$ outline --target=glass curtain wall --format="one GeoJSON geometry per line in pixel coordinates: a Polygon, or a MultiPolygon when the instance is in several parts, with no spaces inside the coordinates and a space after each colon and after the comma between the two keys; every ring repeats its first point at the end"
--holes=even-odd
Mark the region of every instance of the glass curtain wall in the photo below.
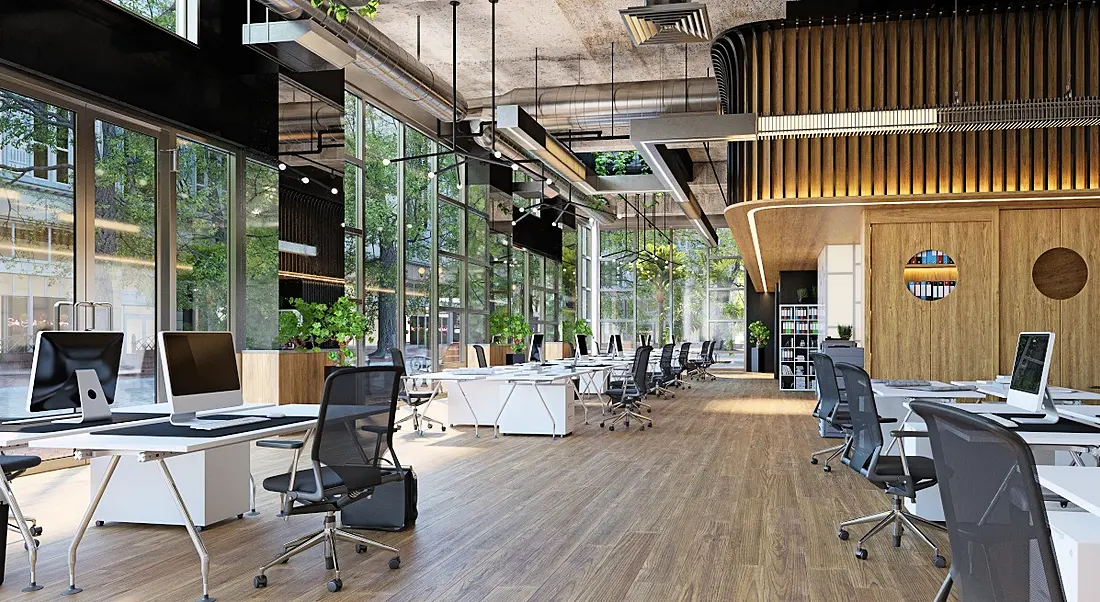
{"type": "MultiPolygon", "coordinates": [[[[435,327],[431,312],[431,300],[434,278],[433,269],[434,247],[433,232],[434,228],[435,200],[433,181],[428,175],[434,168],[434,157],[404,160],[400,165],[403,171],[404,196],[405,254],[404,286],[405,304],[405,359],[410,370],[431,369],[433,354],[431,348],[432,331],[435,327]]],[[[403,128],[404,143],[403,156],[410,157],[435,153],[435,145],[430,138],[407,126],[403,128]]]]}
{"type": "Polygon", "coordinates": [[[247,303],[245,309],[245,348],[250,349],[278,349],[278,309],[280,304],[278,274],[279,206],[279,173],[276,168],[250,159],[246,162],[245,175],[246,179],[244,204],[245,234],[245,296],[247,303]]]}
{"type": "Polygon", "coordinates": [[[176,329],[184,331],[223,331],[229,328],[229,227],[232,156],[226,151],[181,137],[178,142],[177,203],[176,207],[177,242],[176,289],[176,329]]]}
{"type": "Polygon", "coordinates": [[[634,264],[630,259],[637,245],[636,230],[610,229],[600,231],[600,335],[605,342],[613,334],[619,334],[625,346],[632,346],[635,340],[637,317],[635,311],[635,276],[634,264]]]}
{"type": "Polygon", "coordinates": [[[159,27],[187,39],[192,42],[197,42],[199,0],[109,0],[114,4],[149,21],[159,27]]]}

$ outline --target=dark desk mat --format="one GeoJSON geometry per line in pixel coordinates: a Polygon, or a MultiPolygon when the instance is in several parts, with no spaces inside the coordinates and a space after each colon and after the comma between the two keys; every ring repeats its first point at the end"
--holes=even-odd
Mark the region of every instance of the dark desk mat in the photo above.
{"type": "MultiPolygon", "coordinates": [[[[1020,424],[1011,430],[1024,432],[1080,433],[1095,434],[1100,434],[1100,427],[1063,417],[1057,423],[1049,424],[1020,424]]],[[[1019,413],[1006,414],[1004,413],[997,413],[998,416],[1012,420],[1015,418],[1035,418],[1037,414],[1019,413]]]]}
{"type": "MultiPolygon", "coordinates": [[[[145,413],[121,413],[112,413],[110,420],[101,420],[84,423],[60,423],[56,422],[41,424],[12,424],[0,425],[0,432],[43,433],[61,432],[86,428],[93,426],[106,426],[114,424],[123,424],[129,422],[163,417],[163,414],[145,413]]],[[[64,417],[67,419],[72,417],[64,417]]]]}
{"type": "MultiPolygon", "coordinates": [[[[211,438],[246,433],[269,428],[303,423],[303,429],[315,422],[316,418],[302,417],[288,417],[279,418],[268,418],[264,421],[239,426],[206,431],[194,429],[184,426],[176,426],[166,422],[161,422],[92,432],[96,434],[134,436],[170,437],[211,438]]],[[[202,416],[200,420],[227,420],[243,417],[238,415],[220,415],[202,416]]]]}

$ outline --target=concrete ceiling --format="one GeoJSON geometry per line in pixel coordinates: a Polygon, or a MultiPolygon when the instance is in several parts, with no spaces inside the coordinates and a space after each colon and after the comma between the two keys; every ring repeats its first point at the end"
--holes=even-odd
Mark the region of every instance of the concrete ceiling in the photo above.
{"type": "MultiPolygon", "coordinates": [[[[539,48],[539,87],[611,82],[611,42],[615,42],[615,81],[630,81],[680,78],[684,77],[684,46],[633,47],[618,10],[644,4],[644,0],[500,0],[497,5],[497,93],[503,93],[515,88],[535,86],[534,53],[539,48]]],[[[416,20],[421,17],[421,60],[440,76],[450,80],[452,47],[451,7],[447,0],[384,0],[372,24],[415,55],[417,43],[416,20]]],[[[490,2],[486,0],[463,0],[458,9],[458,90],[468,99],[490,96],[490,2]]],[[[784,17],[785,0],[706,0],[713,34],[743,23],[784,17]]],[[[692,77],[708,76],[711,68],[709,43],[689,45],[688,75],[692,77]]]]}

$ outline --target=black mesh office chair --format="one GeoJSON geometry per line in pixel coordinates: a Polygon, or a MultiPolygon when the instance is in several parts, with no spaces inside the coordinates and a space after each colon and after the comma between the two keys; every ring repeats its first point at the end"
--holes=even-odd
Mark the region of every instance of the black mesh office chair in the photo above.
{"type": "MultiPolygon", "coordinates": [[[[613,432],[617,423],[621,422],[629,429],[631,418],[642,422],[641,430],[653,425],[653,421],[639,413],[642,407],[648,407],[642,402],[647,394],[647,376],[649,359],[652,348],[645,346],[640,346],[635,352],[630,375],[617,387],[609,388],[604,392],[609,399],[609,405],[612,413],[619,412],[611,418],[608,429],[613,432]]],[[[601,421],[600,426],[604,427],[608,421],[601,421]]]]}
{"type": "Polygon", "coordinates": [[[710,372],[709,368],[716,363],[714,358],[715,350],[717,346],[714,341],[710,341],[708,346],[705,342],[698,365],[698,376],[703,380],[709,379],[715,381],[717,377],[710,372]]]}
{"type": "Polygon", "coordinates": [[[488,364],[484,348],[482,345],[474,345],[473,347],[475,352],[479,368],[484,368],[488,367],[488,364]]]}
{"type": "Polygon", "coordinates": [[[690,353],[690,342],[683,342],[680,347],[677,364],[675,369],[676,381],[676,386],[681,387],[692,388],[686,382],[685,378],[691,370],[690,353]]]}
{"type": "Polygon", "coordinates": [[[700,355],[699,359],[694,359],[689,361],[688,367],[686,375],[691,378],[699,378],[702,371],[702,358],[705,358],[709,351],[711,343],[710,341],[703,341],[701,347],[700,355]]]}
{"type": "Polygon", "coordinates": [[[838,536],[842,541],[849,538],[847,528],[857,524],[875,523],[857,543],[855,554],[858,559],[866,559],[868,555],[863,543],[887,526],[892,526],[894,547],[900,547],[904,527],[908,527],[922,541],[933,550],[933,563],[939,568],[946,567],[946,559],[939,553],[938,546],[918,527],[917,523],[938,529],[943,527],[907,511],[904,506],[904,498],[915,500],[917,492],[937,484],[935,467],[931,458],[904,455],[904,444],[899,445],[900,456],[881,455],[884,450],[881,424],[897,422],[897,419],[882,419],[878,414],[869,376],[861,367],[845,363],[838,363],[834,365],[840,371],[845,383],[852,428],[852,440],[842,461],[892,498],[892,508],[885,512],[844,522],[839,525],[838,536]]]}
{"type": "MultiPolygon", "coordinates": [[[[342,588],[335,543],[339,540],[357,543],[356,551],[361,553],[373,546],[396,553],[396,549],[336,526],[335,514],[343,507],[371,494],[378,485],[403,479],[398,459],[391,446],[402,368],[396,365],[337,369],[326,378],[312,443],[310,468],[267,478],[263,483],[264,489],[284,495],[283,516],[324,513],[323,529],[285,545],[283,554],[263,567],[254,579],[254,588],[267,587],[267,570],[319,544],[323,544],[327,568],[336,572],[328,583],[328,589],[334,593],[342,588]]],[[[400,556],[392,556],[388,566],[394,570],[400,566],[400,556]]]]}
{"type": "Polygon", "coordinates": [[[941,403],[914,401],[910,407],[926,424],[936,469],[941,476],[939,486],[952,554],[952,568],[936,601],[946,601],[953,582],[959,583],[959,599],[993,602],[1030,601],[1066,602],[1065,596],[1052,544],[1049,523],[1031,449],[1017,434],[979,415],[941,403]]]}
{"type": "MultiPolygon", "coordinates": [[[[3,472],[3,477],[0,481],[0,502],[7,506],[4,512],[6,516],[10,510],[11,516],[7,528],[19,532],[24,540],[24,548],[28,551],[30,584],[21,590],[25,592],[36,591],[43,588],[36,583],[37,548],[40,542],[34,538],[42,534],[42,527],[38,526],[34,519],[23,515],[19,505],[11,488],[10,481],[21,475],[26,471],[41,464],[41,457],[28,455],[8,455],[0,454],[0,468],[3,472]]],[[[4,576],[0,574],[0,585],[4,580],[4,576]]],[[[0,573],[4,572],[0,564],[0,573]]]]}
{"type": "Polygon", "coordinates": [[[403,352],[397,348],[390,349],[393,360],[393,365],[402,368],[401,387],[399,393],[399,399],[411,411],[410,415],[404,417],[396,423],[400,424],[412,419],[414,430],[423,436],[425,424],[430,430],[437,423],[441,428],[441,432],[446,432],[446,426],[443,422],[433,418],[427,414],[433,401],[437,398],[441,391],[439,383],[419,384],[414,374],[410,374],[406,367],[403,352]]]}
{"type": "Polygon", "coordinates": [[[851,433],[851,417],[847,406],[840,391],[835,368],[831,357],[821,353],[810,353],[817,377],[818,403],[813,413],[813,417],[824,421],[828,424],[844,432],[844,443],[814,452],[810,459],[810,464],[818,464],[818,456],[829,454],[824,463],[823,469],[826,473],[831,471],[830,462],[845,450],[850,441],[851,433]]]}
{"type": "Polygon", "coordinates": [[[674,399],[676,395],[670,389],[676,385],[676,376],[673,369],[673,357],[675,348],[674,344],[670,343],[663,346],[659,362],[659,370],[656,375],[656,390],[657,394],[662,396],[667,393],[674,399]]]}

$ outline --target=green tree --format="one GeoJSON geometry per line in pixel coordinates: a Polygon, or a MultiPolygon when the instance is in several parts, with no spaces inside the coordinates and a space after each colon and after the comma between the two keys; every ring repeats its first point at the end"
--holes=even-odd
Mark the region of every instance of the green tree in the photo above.
{"type": "Polygon", "coordinates": [[[659,240],[655,242],[647,242],[644,247],[644,252],[639,255],[635,263],[639,282],[644,282],[651,288],[656,307],[656,342],[664,341],[668,330],[668,304],[671,300],[669,294],[671,283],[684,278],[687,273],[685,266],[686,257],[667,241],[659,240]]]}

